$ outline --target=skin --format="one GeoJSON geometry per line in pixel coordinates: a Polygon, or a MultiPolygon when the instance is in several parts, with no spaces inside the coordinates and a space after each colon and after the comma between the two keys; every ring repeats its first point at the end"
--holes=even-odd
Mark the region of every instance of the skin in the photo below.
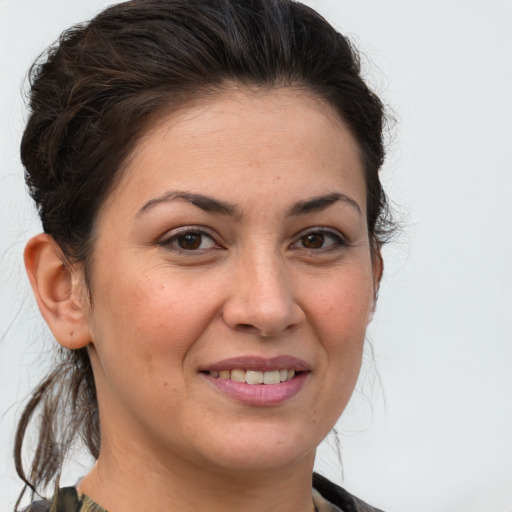
{"type": "Polygon", "coordinates": [[[89,347],[98,393],[103,444],[98,462],[78,487],[111,512],[195,510],[304,511],[311,510],[311,477],[316,447],[335,424],[351,396],[359,372],[366,328],[373,312],[375,292],[382,271],[379,255],[370,250],[366,219],[366,190],[358,144],[331,106],[307,93],[287,88],[267,91],[233,89],[163,119],[148,132],[131,155],[120,181],[98,213],[90,281],[91,305],[80,268],[63,265],[58,246],[46,235],[37,236],[27,245],[26,264],[41,310],[60,344],[69,348],[89,347]],[[241,356],[268,358],[282,355],[298,357],[309,365],[301,391],[276,406],[253,406],[224,395],[200,371],[218,361],[241,356]],[[236,212],[209,211],[174,193],[202,194],[231,206],[236,212]],[[299,212],[302,203],[330,195],[331,203],[299,212]]]}

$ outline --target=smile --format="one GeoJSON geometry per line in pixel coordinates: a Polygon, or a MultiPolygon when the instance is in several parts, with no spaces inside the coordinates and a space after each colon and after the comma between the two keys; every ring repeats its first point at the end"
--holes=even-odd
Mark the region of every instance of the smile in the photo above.
{"type": "Polygon", "coordinates": [[[247,405],[260,407],[275,406],[286,403],[295,396],[299,394],[311,375],[311,366],[303,360],[292,356],[284,356],[270,358],[252,357],[237,357],[217,362],[200,369],[200,373],[213,388],[228,398],[247,405]]]}
{"type": "Polygon", "coordinates": [[[216,371],[218,370],[208,371],[209,375],[215,378],[226,379],[241,383],[246,383],[252,385],[256,385],[260,384],[267,385],[274,385],[291,380],[295,375],[295,371],[292,369],[285,369],[265,371],[244,370],[242,369],[224,370],[216,371]]]}

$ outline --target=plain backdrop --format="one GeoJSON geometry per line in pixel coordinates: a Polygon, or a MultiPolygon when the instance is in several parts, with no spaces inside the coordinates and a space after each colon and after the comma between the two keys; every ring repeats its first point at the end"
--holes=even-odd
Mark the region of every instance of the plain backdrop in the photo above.
{"type": "MultiPolygon", "coordinates": [[[[397,123],[390,130],[389,154],[382,176],[403,227],[400,237],[384,250],[386,268],[377,310],[368,334],[369,343],[360,383],[337,429],[341,446],[341,465],[336,454],[334,437],[320,449],[318,469],[357,495],[388,512],[512,512],[512,0],[312,0],[308,3],[317,8],[361,49],[366,77],[393,110],[397,123]]],[[[0,399],[0,512],[11,510],[20,485],[16,479],[11,456],[14,425],[27,396],[50,363],[53,342],[37,313],[20,260],[25,241],[40,229],[34,209],[26,195],[18,148],[26,113],[21,94],[25,74],[34,58],[69,25],[86,19],[111,2],[96,0],[0,0],[0,399]]],[[[88,458],[70,467],[62,484],[72,484],[87,471],[88,458]]]]}

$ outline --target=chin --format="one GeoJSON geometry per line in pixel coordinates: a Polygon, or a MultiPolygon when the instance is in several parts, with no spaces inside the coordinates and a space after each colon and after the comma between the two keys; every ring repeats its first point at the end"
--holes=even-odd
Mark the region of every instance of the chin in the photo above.
{"type": "Polygon", "coordinates": [[[321,441],[323,437],[308,438],[303,434],[299,434],[293,429],[278,428],[274,425],[263,425],[255,423],[246,427],[242,425],[235,431],[231,433],[221,441],[212,440],[209,446],[210,460],[214,460],[216,465],[226,471],[235,471],[245,473],[259,472],[264,471],[269,472],[286,469],[299,463],[303,464],[305,459],[311,458],[311,465],[313,464],[316,447],[321,441]]]}

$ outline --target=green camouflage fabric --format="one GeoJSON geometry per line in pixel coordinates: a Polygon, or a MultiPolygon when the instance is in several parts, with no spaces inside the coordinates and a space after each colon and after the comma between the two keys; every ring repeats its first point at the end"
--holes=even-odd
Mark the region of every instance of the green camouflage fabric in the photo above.
{"type": "MultiPolygon", "coordinates": [[[[382,512],[381,510],[370,506],[320,475],[314,473],[313,478],[313,500],[316,512],[382,512]]],[[[34,502],[22,512],[108,512],[89,497],[80,493],[73,487],[66,487],[58,490],[52,500],[42,500],[34,502]]]]}
{"type": "Polygon", "coordinates": [[[40,500],[33,503],[22,512],[108,512],[100,506],[93,500],[89,497],[80,493],[73,487],[68,487],[57,490],[52,500],[40,500]]]}

